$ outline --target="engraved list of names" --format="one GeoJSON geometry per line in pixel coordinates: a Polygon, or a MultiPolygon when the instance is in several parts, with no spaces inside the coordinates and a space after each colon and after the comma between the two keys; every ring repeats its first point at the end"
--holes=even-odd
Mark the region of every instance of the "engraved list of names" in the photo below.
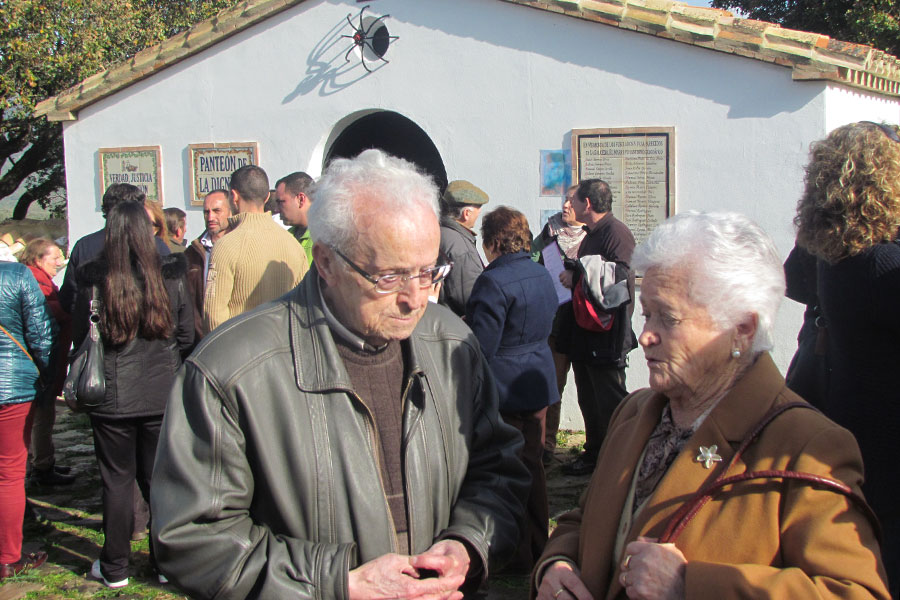
{"type": "Polygon", "coordinates": [[[609,129],[572,130],[573,151],[577,181],[592,178],[601,178],[610,185],[613,196],[613,214],[628,225],[638,243],[644,241],[655,227],[674,212],[674,128],[621,128],[609,129]]]}

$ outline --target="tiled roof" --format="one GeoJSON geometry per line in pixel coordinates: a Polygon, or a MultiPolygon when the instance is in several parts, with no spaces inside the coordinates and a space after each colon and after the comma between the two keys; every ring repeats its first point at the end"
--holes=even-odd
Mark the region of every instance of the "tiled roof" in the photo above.
{"type": "MultiPolygon", "coordinates": [[[[893,97],[900,97],[900,61],[895,57],[868,46],[834,40],[824,35],[787,29],[775,24],[737,17],[725,10],[690,6],[671,0],[503,0],[503,1],[706,48],[772,63],[792,69],[792,77],[797,80],[827,80],[893,97]]],[[[35,112],[52,120],[75,120],[79,110],[296,4],[304,0],[247,0],[190,29],[84,80],[79,84],[38,104],[35,112]]]]}

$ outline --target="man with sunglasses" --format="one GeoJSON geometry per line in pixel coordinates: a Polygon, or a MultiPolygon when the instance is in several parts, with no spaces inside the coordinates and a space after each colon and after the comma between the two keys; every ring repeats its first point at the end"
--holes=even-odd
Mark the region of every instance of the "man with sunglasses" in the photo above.
{"type": "Polygon", "coordinates": [[[522,438],[499,418],[496,387],[472,332],[450,311],[427,301],[433,286],[444,279],[452,266],[439,262],[438,192],[431,179],[407,162],[370,149],[355,159],[335,159],[317,184],[308,217],[315,261],[309,273],[291,293],[219,327],[189,358],[176,383],[160,439],[153,490],[153,531],[157,561],[164,573],[193,597],[412,598],[460,599],[463,590],[476,587],[514,550],[528,477],[516,454],[522,438]]]}

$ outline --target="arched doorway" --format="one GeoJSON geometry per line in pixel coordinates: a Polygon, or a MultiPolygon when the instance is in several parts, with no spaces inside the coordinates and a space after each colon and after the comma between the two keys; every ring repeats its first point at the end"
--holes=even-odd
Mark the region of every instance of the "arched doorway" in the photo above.
{"type": "Polygon", "coordinates": [[[358,118],[341,131],[331,145],[325,158],[325,164],[333,158],[350,158],[369,148],[376,148],[414,163],[432,176],[442,194],[447,185],[447,176],[443,161],[436,147],[424,130],[411,120],[398,113],[390,111],[378,111],[358,118]]]}

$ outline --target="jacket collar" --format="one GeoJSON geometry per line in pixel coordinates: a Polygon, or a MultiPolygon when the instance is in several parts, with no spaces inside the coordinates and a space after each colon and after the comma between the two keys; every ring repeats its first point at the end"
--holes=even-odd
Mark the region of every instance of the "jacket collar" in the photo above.
{"type": "Polygon", "coordinates": [[[440,225],[458,232],[466,237],[466,239],[470,239],[473,243],[477,236],[476,232],[466,227],[454,219],[449,217],[441,217],[440,221],[440,225]]]}
{"type": "Polygon", "coordinates": [[[530,255],[524,251],[504,254],[499,256],[489,263],[485,269],[486,271],[523,259],[531,260],[530,255]]]}
{"type": "MultiPolygon", "coordinates": [[[[320,281],[314,262],[305,277],[289,296],[289,321],[291,350],[297,387],[305,392],[324,392],[337,389],[348,391],[353,389],[349,375],[337,349],[322,300],[320,281]]],[[[410,374],[417,374],[423,371],[417,358],[421,351],[415,337],[418,326],[408,342],[410,349],[410,374]]]]}
{"type": "Polygon", "coordinates": [[[233,230],[243,224],[255,222],[262,222],[264,219],[274,223],[271,212],[265,212],[261,213],[238,213],[228,218],[229,230],[233,230]]]}

